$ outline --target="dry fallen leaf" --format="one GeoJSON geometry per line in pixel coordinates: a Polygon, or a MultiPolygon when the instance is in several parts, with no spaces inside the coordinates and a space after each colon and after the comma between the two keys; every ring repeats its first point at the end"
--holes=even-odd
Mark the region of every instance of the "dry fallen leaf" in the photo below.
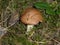
{"type": "Polygon", "coordinates": [[[16,23],[19,19],[19,14],[15,12],[14,12],[11,16],[8,22],[9,25],[16,23]]]}

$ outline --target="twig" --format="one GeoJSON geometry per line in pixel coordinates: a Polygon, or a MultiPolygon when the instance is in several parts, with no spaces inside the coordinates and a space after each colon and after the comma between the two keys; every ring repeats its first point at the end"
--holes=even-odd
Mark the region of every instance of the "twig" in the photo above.
{"type": "Polygon", "coordinates": [[[44,34],[47,35],[49,37],[50,37],[50,39],[54,40],[55,42],[60,43],[60,42],[52,38],[48,35],[49,34],[44,34]]]}
{"type": "Polygon", "coordinates": [[[13,26],[15,23],[14,23],[9,26],[5,28],[2,27],[0,27],[4,29],[0,31],[5,31],[3,32],[5,33],[0,36],[0,40],[2,36],[6,33],[7,33],[9,27],[13,26]]]}

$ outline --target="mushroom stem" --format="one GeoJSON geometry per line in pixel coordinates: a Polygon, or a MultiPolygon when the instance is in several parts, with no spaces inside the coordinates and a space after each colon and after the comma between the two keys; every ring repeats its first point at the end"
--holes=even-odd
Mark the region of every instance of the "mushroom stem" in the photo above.
{"type": "Polygon", "coordinates": [[[27,33],[25,34],[28,34],[32,29],[34,25],[27,25],[27,33]]]}

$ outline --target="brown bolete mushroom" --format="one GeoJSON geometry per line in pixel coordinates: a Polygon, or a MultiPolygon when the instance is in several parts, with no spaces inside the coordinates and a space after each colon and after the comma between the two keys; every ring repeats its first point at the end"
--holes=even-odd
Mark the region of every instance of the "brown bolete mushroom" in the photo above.
{"type": "Polygon", "coordinates": [[[27,32],[28,32],[32,29],[34,25],[38,24],[38,23],[43,21],[42,15],[40,11],[36,9],[31,7],[32,8],[29,8],[25,9],[23,13],[22,12],[21,21],[25,24],[27,24],[27,32]]]}

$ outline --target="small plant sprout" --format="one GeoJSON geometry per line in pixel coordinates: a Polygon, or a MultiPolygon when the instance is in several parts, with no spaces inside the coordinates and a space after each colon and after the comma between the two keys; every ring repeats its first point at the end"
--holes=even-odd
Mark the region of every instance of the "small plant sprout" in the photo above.
{"type": "Polygon", "coordinates": [[[32,8],[26,8],[22,14],[21,19],[21,21],[25,24],[27,24],[27,35],[28,33],[29,32],[32,30],[33,26],[38,24],[38,23],[43,21],[43,19],[42,15],[40,11],[36,9],[31,7],[32,8]]]}

